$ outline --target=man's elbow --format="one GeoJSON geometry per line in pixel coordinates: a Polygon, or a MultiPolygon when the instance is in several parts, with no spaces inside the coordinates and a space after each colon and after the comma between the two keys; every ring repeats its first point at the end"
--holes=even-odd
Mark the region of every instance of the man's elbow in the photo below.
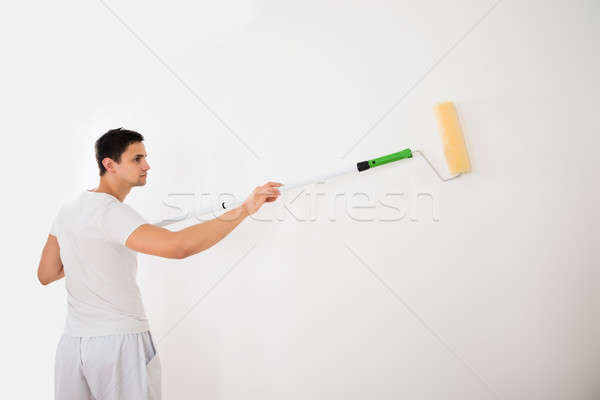
{"type": "Polygon", "coordinates": [[[178,259],[184,259],[188,257],[189,257],[190,253],[189,252],[185,247],[181,246],[177,246],[174,251],[173,253],[173,257],[171,258],[178,259]]]}
{"type": "Polygon", "coordinates": [[[44,269],[39,267],[37,276],[40,283],[44,286],[45,286],[64,277],[64,271],[62,267],[58,273],[49,273],[49,271],[42,270],[44,269]]]}
{"type": "Polygon", "coordinates": [[[178,259],[184,259],[191,255],[190,251],[183,234],[179,231],[177,232],[173,232],[172,237],[170,254],[169,258],[178,259]]]}
{"type": "Polygon", "coordinates": [[[41,276],[39,272],[38,273],[38,279],[40,283],[44,286],[48,285],[51,282],[41,276]]]}
{"type": "Polygon", "coordinates": [[[172,247],[174,255],[173,258],[180,259],[184,259],[189,257],[205,249],[203,243],[199,243],[197,239],[190,237],[190,233],[185,230],[173,232],[173,239],[171,249],[172,247]]]}

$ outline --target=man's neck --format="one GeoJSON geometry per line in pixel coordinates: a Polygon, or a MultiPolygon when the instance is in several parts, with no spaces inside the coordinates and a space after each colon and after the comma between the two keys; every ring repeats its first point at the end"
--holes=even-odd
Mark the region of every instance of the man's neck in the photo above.
{"type": "Polygon", "coordinates": [[[97,188],[91,190],[97,192],[106,193],[111,195],[118,199],[122,203],[128,194],[131,189],[131,187],[127,185],[120,185],[106,181],[101,178],[100,183],[97,188]]]}

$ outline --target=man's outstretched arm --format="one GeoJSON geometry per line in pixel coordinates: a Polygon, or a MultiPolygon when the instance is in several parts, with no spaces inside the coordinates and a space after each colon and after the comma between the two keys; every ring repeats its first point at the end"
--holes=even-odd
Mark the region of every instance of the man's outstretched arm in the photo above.
{"type": "Polygon", "coordinates": [[[42,252],[41,258],[38,269],[38,279],[44,286],[65,276],[62,261],[60,257],[60,250],[57,238],[49,233],[47,241],[42,252]]]}
{"type": "Polygon", "coordinates": [[[277,188],[281,183],[269,182],[264,185],[256,188],[242,205],[229,211],[217,218],[202,223],[196,224],[176,232],[160,227],[149,224],[144,224],[140,226],[131,233],[125,243],[128,248],[138,252],[168,258],[182,259],[190,256],[212,247],[226,236],[248,216],[256,212],[264,203],[275,201],[281,193],[277,188]]]}

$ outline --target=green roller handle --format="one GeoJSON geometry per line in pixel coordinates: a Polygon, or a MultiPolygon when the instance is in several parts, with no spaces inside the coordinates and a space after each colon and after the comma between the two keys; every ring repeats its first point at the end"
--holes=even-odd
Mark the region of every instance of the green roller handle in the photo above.
{"type": "Polygon", "coordinates": [[[408,148],[399,152],[393,153],[373,159],[369,160],[369,164],[371,168],[392,162],[407,158],[412,158],[412,151],[408,148]]]}
{"type": "Polygon", "coordinates": [[[408,158],[412,158],[412,151],[408,148],[399,152],[393,153],[376,158],[366,161],[362,161],[357,164],[357,168],[359,172],[382,165],[393,162],[403,159],[408,158]]]}

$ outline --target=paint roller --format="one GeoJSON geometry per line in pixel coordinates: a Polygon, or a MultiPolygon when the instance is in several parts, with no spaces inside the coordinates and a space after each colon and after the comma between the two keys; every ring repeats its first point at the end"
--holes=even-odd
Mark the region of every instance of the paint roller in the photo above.
{"type": "MultiPolygon", "coordinates": [[[[397,161],[413,157],[413,154],[419,154],[432,169],[440,180],[444,182],[460,177],[462,174],[470,172],[471,168],[465,143],[455,106],[452,102],[444,102],[436,105],[434,109],[443,145],[444,152],[448,168],[452,176],[444,178],[422,151],[408,148],[398,152],[367,160],[358,162],[349,167],[320,176],[302,180],[291,184],[285,184],[277,189],[282,192],[302,187],[312,183],[327,181],[335,177],[351,173],[358,173],[397,161]]],[[[226,210],[240,205],[244,201],[222,202],[211,207],[206,208],[197,212],[197,216],[206,215],[221,210],[226,210]]],[[[154,225],[163,226],[188,219],[189,212],[183,215],[172,219],[162,220],[154,225]]],[[[168,207],[174,207],[165,203],[168,207]]]]}

